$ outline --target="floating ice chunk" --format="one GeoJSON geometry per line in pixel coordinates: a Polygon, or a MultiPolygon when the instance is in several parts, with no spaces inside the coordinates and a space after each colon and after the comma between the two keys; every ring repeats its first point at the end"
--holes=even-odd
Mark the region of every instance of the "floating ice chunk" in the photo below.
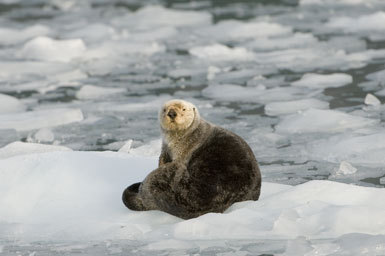
{"type": "Polygon", "coordinates": [[[280,87],[268,89],[262,86],[256,87],[247,87],[236,85],[226,84],[221,85],[211,85],[202,91],[202,95],[206,97],[218,100],[230,101],[251,102],[266,103],[274,101],[287,101],[297,99],[303,97],[304,93],[307,93],[303,89],[290,87],[280,87]]]}
{"type": "Polygon", "coordinates": [[[68,72],[73,69],[67,65],[63,63],[52,63],[33,61],[8,61],[6,62],[0,62],[0,81],[15,80],[23,80],[32,76],[33,78],[51,76],[57,74],[68,72]]]}
{"type": "Polygon", "coordinates": [[[385,96],[385,88],[379,91],[375,92],[376,95],[381,96],[385,96]]]}
{"type": "Polygon", "coordinates": [[[142,31],[128,32],[124,34],[124,38],[128,38],[133,41],[148,41],[146,42],[153,41],[157,41],[167,39],[169,39],[175,35],[179,34],[178,33],[177,29],[173,27],[161,27],[159,28],[142,31]]]}
{"type": "Polygon", "coordinates": [[[300,0],[300,5],[354,5],[369,4],[378,2],[378,0],[300,0]]]}
{"type": "Polygon", "coordinates": [[[342,161],[340,164],[338,171],[335,173],[338,175],[348,175],[353,174],[357,172],[357,168],[356,168],[349,163],[350,162],[342,161]]]}
{"type": "Polygon", "coordinates": [[[203,46],[192,47],[189,51],[190,54],[199,58],[205,59],[209,61],[217,62],[224,61],[249,61],[254,60],[255,56],[252,52],[248,51],[244,48],[238,47],[231,48],[221,44],[213,44],[215,45],[203,46]]]}
{"type": "Polygon", "coordinates": [[[82,111],[79,109],[73,109],[59,108],[61,109],[56,109],[38,110],[20,113],[8,114],[4,114],[0,115],[0,129],[15,129],[19,131],[24,131],[43,128],[48,127],[52,127],[82,121],[83,117],[82,111]]]}
{"type": "Polygon", "coordinates": [[[380,178],[380,184],[384,184],[385,186],[385,177],[381,177],[383,178],[380,178]]]}
{"type": "Polygon", "coordinates": [[[325,88],[332,88],[339,87],[352,83],[353,79],[351,75],[342,73],[326,74],[322,74],[308,73],[304,75],[303,75],[301,79],[292,83],[293,86],[304,87],[320,89],[325,88]]]}
{"type": "Polygon", "coordinates": [[[120,152],[129,153],[131,149],[133,141],[134,140],[129,139],[131,140],[129,140],[117,151],[120,152]]]}
{"type": "Polygon", "coordinates": [[[18,112],[23,111],[25,110],[25,106],[21,101],[14,97],[4,94],[0,94],[0,114],[8,113],[13,112],[18,112]]]}
{"type": "MultiPolygon", "coordinates": [[[[72,151],[70,148],[62,146],[47,145],[43,144],[31,143],[26,143],[18,141],[9,144],[2,148],[0,148],[0,159],[3,159],[12,157],[20,155],[32,154],[37,153],[42,153],[58,151],[72,151]]],[[[1,192],[1,187],[0,190],[1,192]]]]}
{"type": "Polygon", "coordinates": [[[275,102],[269,103],[265,105],[265,113],[268,115],[273,116],[293,113],[311,108],[320,109],[328,109],[329,105],[329,103],[327,102],[315,99],[302,99],[300,100],[293,101],[279,102],[275,102]]]}
{"type": "Polygon", "coordinates": [[[263,38],[289,34],[292,32],[292,28],[275,23],[261,22],[243,22],[235,20],[225,20],[227,21],[222,21],[212,26],[200,29],[196,32],[198,35],[222,41],[230,40],[235,40],[251,38],[263,38]]]}
{"type": "Polygon", "coordinates": [[[100,98],[107,97],[110,95],[122,93],[126,91],[126,89],[122,88],[111,88],[101,87],[90,85],[85,85],[81,87],[81,89],[76,93],[76,97],[79,99],[95,99],[100,98]]]}
{"type": "Polygon", "coordinates": [[[293,33],[295,34],[285,37],[260,38],[259,38],[254,41],[245,43],[244,45],[246,48],[255,50],[260,51],[287,49],[303,47],[314,45],[318,42],[317,38],[311,34],[299,33],[293,33]]]}
{"type": "Polygon", "coordinates": [[[137,54],[142,55],[146,55],[150,56],[158,52],[164,52],[166,48],[164,45],[157,43],[142,43],[127,41],[121,40],[123,41],[109,41],[102,44],[98,46],[93,47],[88,50],[84,56],[84,58],[93,60],[94,59],[99,59],[108,58],[119,57],[123,55],[133,55],[137,54]]]}
{"type": "Polygon", "coordinates": [[[383,157],[385,154],[385,131],[369,135],[357,135],[335,136],[328,139],[317,140],[311,143],[307,146],[307,151],[312,159],[328,161],[337,163],[343,161],[347,161],[354,164],[369,166],[384,166],[385,162],[385,158],[383,157]]]}
{"type": "Polygon", "coordinates": [[[99,42],[102,40],[110,39],[111,38],[115,35],[115,31],[114,28],[105,24],[99,23],[96,23],[92,24],[87,24],[87,25],[66,34],[66,38],[78,38],[82,39],[87,42],[94,43],[99,42]]]}
{"type": "Polygon", "coordinates": [[[385,70],[380,70],[382,71],[376,71],[378,72],[371,73],[366,76],[367,79],[373,81],[377,82],[382,85],[385,85],[385,70]]]}
{"type": "Polygon", "coordinates": [[[17,44],[38,36],[44,36],[48,35],[52,32],[51,31],[48,27],[41,25],[34,25],[21,30],[20,30],[5,28],[0,28],[0,45],[8,45],[17,44]]]}
{"type": "Polygon", "coordinates": [[[385,31],[385,12],[379,11],[374,13],[366,15],[363,15],[359,17],[333,17],[324,25],[331,28],[340,29],[347,32],[356,32],[379,31],[385,31]]]}
{"type": "Polygon", "coordinates": [[[368,93],[366,96],[364,101],[366,105],[378,106],[381,105],[381,101],[376,97],[372,94],[368,93]]]}
{"type": "Polygon", "coordinates": [[[21,57],[29,59],[34,59],[38,60],[49,61],[68,62],[83,55],[86,51],[86,47],[84,43],[81,39],[61,40],[55,40],[51,38],[41,36],[43,37],[38,37],[27,42],[22,49],[20,53],[21,57]]]}
{"type": "Polygon", "coordinates": [[[37,142],[53,142],[55,137],[54,134],[51,129],[47,128],[43,128],[39,130],[34,134],[34,137],[37,142]]]}
{"type": "Polygon", "coordinates": [[[336,132],[343,131],[347,129],[355,129],[373,125],[379,122],[376,120],[352,115],[338,111],[333,110],[310,109],[300,113],[291,115],[286,117],[275,127],[277,132],[284,133],[302,133],[325,132],[336,132]]]}
{"type": "Polygon", "coordinates": [[[125,16],[113,19],[112,22],[114,25],[124,27],[131,27],[137,29],[151,29],[159,27],[170,26],[182,27],[183,26],[193,26],[210,24],[212,17],[210,13],[202,11],[186,11],[170,9],[160,6],[153,5],[149,5],[144,7],[133,13],[130,13],[125,16]]]}

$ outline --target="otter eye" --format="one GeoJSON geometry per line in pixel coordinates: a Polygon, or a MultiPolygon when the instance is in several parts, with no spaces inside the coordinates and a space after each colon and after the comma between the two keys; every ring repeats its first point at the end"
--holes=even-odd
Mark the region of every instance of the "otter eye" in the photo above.
{"type": "Polygon", "coordinates": [[[185,109],[184,107],[183,111],[187,110],[185,109]]]}

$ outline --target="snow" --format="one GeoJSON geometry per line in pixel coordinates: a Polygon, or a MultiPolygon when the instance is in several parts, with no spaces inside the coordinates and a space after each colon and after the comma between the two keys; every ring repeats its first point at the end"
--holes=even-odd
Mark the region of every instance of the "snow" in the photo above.
{"type": "Polygon", "coordinates": [[[220,44],[213,44],[213,45],[193,47],[189,51],[190,54],[199,58],[214,62],[231,61],[250,61],[254,59],[255,55],[251,52],[246,50],[245,48],[239,47],[230,48],[230,47],[220,44]]]}
{"type": "Polygon", "coordinates": [[[90,99],[94,99],[106,97],[116,94],[123,93],[127,90],[123,88],[107,88],[90,85],[85,85],[81,87],[81,89],[76,93],[76,97],[79,99],[85,100],[90,99]]]}
{"type": "Polygon", "coordinates": [[[346,74],[342,73],[326,74],[322,74],[308,73],[304,75],[303,75],[301,79],[291,83],[293,86],[304,87],[319,89],[326,88],[334,88],[344,86],[348,84],[352,83],[353,79],[351,75],[346,74]]]}
{"type": "Polygon", "coordinates": [[[363,187],[328,181],[312,181],[296,186],[291,186],[265,182],[262,186],[262,194],[259,202],[248,201],[235,204],[223,214],[212,213],[190,220],[183,220],[158,211],[138,212],[127,210],[121,202],[121,193],[127,185],[142,180],[156,165],[157,159],[153,157],[133,156],[123,153],[101,152],[51,152],[16,156],[0,160],[0,224],[0,237],[33,241],[50,240],[50,241],[116,239],[149,239],[156,242],[148,244],[151,249],[173,246],[180,248],[190,247],[183,240],[247,239],[259,239],[295,238],[299,236],[310,238],[335,238],[352,233],[373,234],[384,234],[385,226],[383,219],[385,212],[385,203],[376,199],[385,196],[383,189],[363,187]],[[24,199],[28,192],[28,201],[24,199]]]}
{"type": "Polygon", "coordinates": [[[312,108],[315,109],[328,109],[329,105],[329,103],[327,102],[315,99],[303,99],[299,100],[282,102],[275,102],[269,103],[265,105],[265,112],[267,115],[274,116],[278,115],[289,114],[305,110],[312,108]]]}
{"type": "Polygon", "coordinates": [[[21,101],[14,97],[8,95],[2,94],[0,94],[0,115],[5,113],[16,112],[24,111],[25,110],[25,106],[21,101]]]}
{"type": "Polygon", "coordinates": [[[20,52],[20,56],[27,59],[49,61],[68,62],[83,55],[86,51],[86,47],[82,39],[57,40],[43,36],[39,36],[27,42],[24,46],[20,52]]]}
{"type": "Polygon", "coordinates": [[[283,120],[279,122],[277,126],[275,127],[277,132],[282,133],[303,133],[326,132],[339,132],[350,129],[355,129],[374,125],[378,123],[378,120],[356,116],[335,110],[309,109],[301,113],[291,115],[283,118],[283,120]]]}
{"type": "Polygon", "coordinates": [[[24,131],[62,125],[69,124],[74,122],[78,122],[83,120],[83,112],[79,109],[73,109],[60,108],[56,109],[38,110],[25,112],[10,114],[0,114],[0,129],[15,129],[19,131],[24,131]]]}

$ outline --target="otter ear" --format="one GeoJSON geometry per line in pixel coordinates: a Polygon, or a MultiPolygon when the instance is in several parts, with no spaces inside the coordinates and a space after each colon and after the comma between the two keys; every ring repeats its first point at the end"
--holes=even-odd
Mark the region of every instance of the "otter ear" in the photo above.
{"type": "Polygon", "coordinates": [[[195,112],[195,107],[193,109],[195,112]]]}

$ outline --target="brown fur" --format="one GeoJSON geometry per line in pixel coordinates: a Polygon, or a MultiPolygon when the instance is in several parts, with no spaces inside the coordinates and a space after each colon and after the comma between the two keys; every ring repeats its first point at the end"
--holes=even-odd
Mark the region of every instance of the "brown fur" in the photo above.
{"type": "Polygon", "coordinates": [[[209,123],[201,118],[195,106],[190,103],[179,100],[173,100],[165,104],[159,113],[162,131],[164,136],[161,154],[159,160],[159,167],[150,173],[142,183],[136,183],[128,187],[123,194],[123,202],[129,209],[142,211],[147,210],[160,210],[185,219],[196,217],[209,212],[222,212],[236,202],[248,200],[257,200],[260,194],[261,182],[261,176],[257,162],[251,149],[242,138],[227,130],[209,123]],[[172,108],[177,115],[171,118],[168,114],[172,108]]]}

